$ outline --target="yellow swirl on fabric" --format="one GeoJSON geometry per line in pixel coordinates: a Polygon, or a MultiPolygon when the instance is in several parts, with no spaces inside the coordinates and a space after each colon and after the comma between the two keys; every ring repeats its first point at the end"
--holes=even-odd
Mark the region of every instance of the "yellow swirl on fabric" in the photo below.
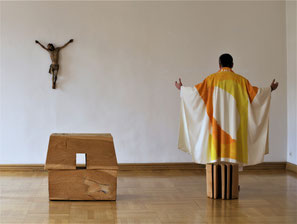
{"type": "MultiPolygon", "coordinates": [[[[234,73],[230,70],[224,70],[214,74],[206,78],[202,84],[195,86],[206,104],[207,108],[207,112],[210,118],[210,127],[212,130],[209,136],[208,145],[208,156],[210,161],[217,161],[224,158],[235,160],[242,163],[247,163],[248,161],[247,131],[248,127],[248,102],[251,98],[247,90],[247,80],[243,77],[234,73]],[[236,102],[236,106],[239,113],[240,119],[240,123],[237,132],[236,139],[232,139],[230,135],[223,130],[221,128],[213,117],[212,98],[214,87],[217,87],[227,92],[233,96],[236,102]],[[226,138],[230,138],[230,140],[226,140],[226,138]]],[[[257,89],[252,89],[254,95],[257,89]]]]}

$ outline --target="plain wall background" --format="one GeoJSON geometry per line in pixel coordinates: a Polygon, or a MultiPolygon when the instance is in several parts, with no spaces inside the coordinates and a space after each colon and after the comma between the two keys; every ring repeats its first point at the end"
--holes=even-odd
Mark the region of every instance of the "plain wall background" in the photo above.
{"type": "Polygon", "coordinates": [[[286,9],[285,2],[112,2],[1,2],[1,73],[0,164],[44,163],[46,155],[49,135],[54,132],[64,132],[113,133],[118,161],[122,163],[162,162],[190,162],[192,157],[177,149],[180,95],[172,83],[181,75],[184,85],[192,86],[200,82],[208,75],[218,70],[218,56],[226,51],[233,55],[235,63],[234,71],[248,78],[252,84],[259,86],[268,86],[275,77],[280,83],[279,89],[273,93],[270,116],[270,153],[264,161],[286,161],[287,122],[286,37],[286,9]],[[56,91],[51,89],[51,77],[48,73],[50,63],[49,54],[34,43],[36,39],[46,45],[49,41],[60,46],[71,38],[75,41],[61,52],[60,69],[56,91]]]}
{"type": "Polygon", "coordinates": [[[297,103],[296,105],[297,97],[297,93],[296,89],[297,83],[297,26],[297,1],[286,1],[286,23],[287,27],[286,31],[287,37],[287,98],[287,113],[288,127],[287,146],[288,144],[287,158],[288,162],[292,163],[297,165],[297,141],[296,143],[297,135],[297,103]]]}

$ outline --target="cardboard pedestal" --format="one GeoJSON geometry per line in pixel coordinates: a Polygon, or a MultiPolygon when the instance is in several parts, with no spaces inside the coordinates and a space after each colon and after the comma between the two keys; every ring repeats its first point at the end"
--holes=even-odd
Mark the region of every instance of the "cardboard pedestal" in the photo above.
{"type": "Polygon", "coordinates": [[[207,164],[206,167],[206,173],[207,191],[207,195],[209,198],[216,199],[238,199],[239,189],[238,185],[239,183],[238,168],[238,164],[224,163],[215,164],[217,163],[213,164],[207,164]]]}

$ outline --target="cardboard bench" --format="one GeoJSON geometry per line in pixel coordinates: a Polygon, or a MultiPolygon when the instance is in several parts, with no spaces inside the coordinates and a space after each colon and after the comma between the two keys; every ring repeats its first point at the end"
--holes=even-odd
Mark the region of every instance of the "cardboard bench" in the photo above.
{"type": "Polygon", "coordinates": [[[237,199],[238,197],[239,191],[238,182],[239,184],[238,168],[238,164],[224,163],[218,163],[213,164],[207,164],[206,167],[206,173],[207,191],[207,195],[209,198],[216,199],[237,199]]]}
{"type": "Polygon", "coordinates": [[[111,134],[52,134],[50,137],[45,168],[48,172],[49,200],[116,200],[117,184],[117,176],[118,166],[113,141],[111,134]],[[77,164],[76,157],[78,153],[85,155],[86,161],[85,165],[82,166],[77,164]]]}

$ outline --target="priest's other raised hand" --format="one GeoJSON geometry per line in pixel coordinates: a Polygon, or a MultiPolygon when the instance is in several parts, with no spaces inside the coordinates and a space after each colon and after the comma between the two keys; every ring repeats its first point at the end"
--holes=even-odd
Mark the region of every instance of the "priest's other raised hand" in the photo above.
{"type": "Polygon", "coordinates": [[[274,81],[276,80],[274,78],[270,86],[271,88],[271,92],[277,89],[279,83],[274,81]]]}

